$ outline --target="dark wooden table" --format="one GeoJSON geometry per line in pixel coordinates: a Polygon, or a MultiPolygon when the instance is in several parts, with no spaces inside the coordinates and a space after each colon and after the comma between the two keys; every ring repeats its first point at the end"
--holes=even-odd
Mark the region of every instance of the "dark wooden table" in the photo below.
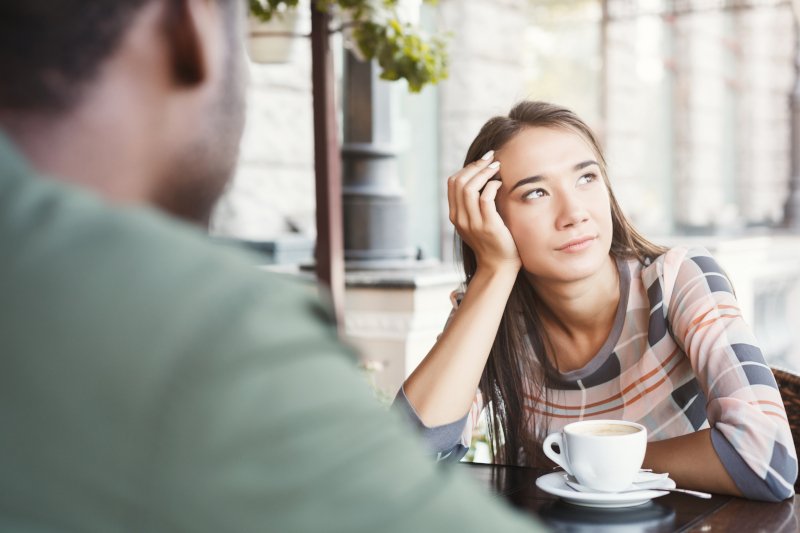
{"type": "Polygon", "coordinates": [[[515,507],[525,512],[533,514],[555,531],[586,532],[646,532],[650,533],[679,531],[720,532],[800,532],[800,498],[796,497],[779,503],[764,503],[726,496],[714,496],[710,501],[682,494],[674,493],[655,499],[645,505],[622,509],[597,509],[569,504],[538,489],[535,484],[536,477],[548,472],[528,468],[465,463],[464,467],[483,485],[493,492],[502,496],[515,507]]]}

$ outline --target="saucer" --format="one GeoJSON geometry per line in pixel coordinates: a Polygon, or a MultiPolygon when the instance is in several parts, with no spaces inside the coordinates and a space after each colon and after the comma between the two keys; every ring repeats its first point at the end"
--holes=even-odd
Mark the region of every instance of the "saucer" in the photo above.
{"type": "Polygon", "coordinates": [[[580,492],[573,489],[566,484],[563,470],[537,477],[536,486],[545,492],[561,498],[567,502],[577,505],[600,508],[614,508],[631,507],[645,504],[654,498],[666,495],[668,491],[649,489],[620,493],[586,492],[580,492]]]}

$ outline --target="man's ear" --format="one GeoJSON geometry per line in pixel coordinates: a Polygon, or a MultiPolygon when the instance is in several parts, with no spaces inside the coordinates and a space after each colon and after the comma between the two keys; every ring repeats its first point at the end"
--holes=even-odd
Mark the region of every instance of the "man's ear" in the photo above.
{"type": "Polygon", "coordinates": [[[207,62],[206,51],[201,42],[200,20],[198,20],[197,6],[193,0],[165,0],[164,7],[163,29],[168,51],[173,78],[176,84],[186,86],[193,86],[202,83],[207,76],[208,66],[207,62]]]}

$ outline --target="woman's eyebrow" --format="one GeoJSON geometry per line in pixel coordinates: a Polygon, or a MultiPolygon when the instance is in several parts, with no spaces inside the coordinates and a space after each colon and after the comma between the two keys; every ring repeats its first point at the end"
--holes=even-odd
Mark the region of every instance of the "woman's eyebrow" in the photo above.
{"type": "Polygon", "coordinates": [[[599,165],[596,161],[592,160],[587,160],[577,164],[573,167],[573,171],[577,171],[592,165],[599,165]]]}
{"type": "Polygon", "coordinates": [[[524,185],[537,182],[544,181],[545,178],[541,175],[537,175],[525,178],[520,180],[513,186],[509,192],[513,192],[517,188],[524,185]]]}
{"type": "MultiPolygon", "coordinates": [[[[519,181],[511,188],[510,192],[523,185],[540,182],[546,179],[543,175],[537,175],[524,178],[519,181]]],[[[573,172],[578,171],[590,166],[599,164],[593,160],[587,160],[576,164],[573,167],[573,172]]]]}

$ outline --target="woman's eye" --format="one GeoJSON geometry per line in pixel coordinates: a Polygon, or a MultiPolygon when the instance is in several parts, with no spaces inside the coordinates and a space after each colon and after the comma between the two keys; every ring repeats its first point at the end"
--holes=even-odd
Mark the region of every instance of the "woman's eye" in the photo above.
{"type": "Polygon", "coordinates": [[[522,197],[525,199],[533,199],[540,198],[546,195],[547,194],[545,190],[540,188],[539,189],[535,189],[527,193],[522,197]]]}
{"type": "Polygon", "coordinates": [[[586,184],[592,182],[596,180],[596,174],[593,173],[589,173],[584,175],[579,178],[578,183],[580,185],[586,184]]]}

